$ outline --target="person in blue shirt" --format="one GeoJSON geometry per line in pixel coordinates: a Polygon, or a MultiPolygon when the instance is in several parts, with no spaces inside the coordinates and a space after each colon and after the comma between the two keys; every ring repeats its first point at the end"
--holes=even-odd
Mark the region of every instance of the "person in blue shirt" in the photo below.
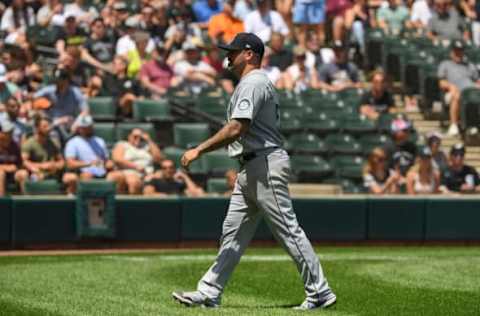
{"type": "Polygon", "coordinates": [[[208,22],[212,16],[221,13],[223,9],[222,0],[196,0],[193,6],[193,10],[197,21],[200,25],[200,27],[204,28],[208,27],[208,22]]]}
{"type": "Polygon", "coordinates": [[[109,153],[104,140],[98,136],[94,136],[93,131],[93,121],[92,116],[79,116],[74,124],[77,134],[69,140],[66,144],[64,153],[66,161],[66,165],[69,172],[64,173],[63,180],[68,194],[74,194],[76,190],[76,185],[78,180],[103,179],[105,178],[110,181],[118,182],[122,174],[117,171],[112,171],[114,167],[114,163],[109,158],[109,153]]]}
{"type": "Polygon", "coordinates": [[[41,89],[34,94],[34,99],[43,98],[48,99],[50,105],[46,110],[46,114],[53,120],[53,124],[59,134],[60,140],[65,140],[69,135],[71,131],[71,127],[74,120],[77,116],[88,114],[88,106],[86,97],[84,96],[79,87],[72,85],[70,75],[65,69],[56,69],[54,72],[54,76],[55,84],[49,85],[41,89]]]}

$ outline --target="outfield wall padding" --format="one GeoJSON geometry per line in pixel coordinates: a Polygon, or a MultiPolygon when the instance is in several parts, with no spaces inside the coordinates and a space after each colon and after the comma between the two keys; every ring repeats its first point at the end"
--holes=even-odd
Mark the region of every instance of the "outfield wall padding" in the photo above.
{"type": "Polygon", "coordinates": [[[372,198],[368,198],[368,232],[367,239],[372,240],[424,240],[424,234],[425,210],[426,200],[423,198],[416,198],[412,197],[406,198],[398,198],[384,197],[372,198]]]}
{"type": "Polygon", "coordinates": [[[177,198],[165,198],[161,199],[149,198],[119,198],[116,202],[117,226],[117,234],[116,239],[120,241],[147,241],[170,242],[176,242],[180,241],[181,222],[181,200],[177,198]]]}
{"type": "Polygon", "coordinates": [[[71,198],[22,197],[13,199],[12,210],[12,242],[14,246],[20,246],[26,244],[39,244],[61,242],[71,242],[76,240],[75,215],[75,200],[71,198]]]}
{"type": "Polygon", "coordinates": [[[9,198],[0,198],[0,244],[11,245],[11,228],[12,222],[11,218],[12,214],[12,206],[11,208],[12,200],[9,198]]]}
{"type": "MultiPolygon", "coordinates": [[[[433,240],[460,240],[480,241],[480,198],[475,196],[451,197],[394,197],[348,196],[346,197],[327,197],[315,199],[295,199],[293,202],[299,223],[312,241],[350,241],[373,240],[424,241],[433,240]]],[[[218,241],[221,234],[222,225],[228,206],[228,200],[221,197],[196,199],[192,198],[168,198],[116,197],[116,235],[111,242],[176,242],[198,240],[218,241]]],[[[75,199],[64,197],[27,197],[0,198],[0,246],[10,248],[54,243],[79,242],[75,233],[75,199]]],[[[255,235],[254,240],[274,240],[263,219],[255,235]]]]}
{"type": "Polygon", "coordinates": [[[425,240],[480,240],[480,200],[466,197],[464,198],[440,199],[430,199],[426,204],[426,227],[425,240]]]}
{"type": "Polygon", "coordinates": [[[334,241],[357,240],[362,240],[366,239],[367,202],[364,198],[354,198],[337,199],[339,198],[311,199],[300,199],[294,200],[294,208],[300,225],[304,230],[309,238],[313,240],[330,240],[334,241]]]}

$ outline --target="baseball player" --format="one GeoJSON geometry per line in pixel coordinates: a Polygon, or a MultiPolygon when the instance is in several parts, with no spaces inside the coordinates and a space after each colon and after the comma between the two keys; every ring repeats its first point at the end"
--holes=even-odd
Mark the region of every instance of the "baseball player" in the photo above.
{"type": "Polygon", "coordinates": [[[241,167],[231,198],[228,211],[223,226],[220,249],[216,260],[199,282],[195,292],[172,292],[173,298],[183,304],[189,306],[218,307],[221,301],[221,295],[229,278],[253,236],[263,216],[275,237],[294,260],[303,279],[306,295],[305,301],[295,308],[305,310],[328,307],[336,303],[336,297],[330,288],[324,275],[318,258],[304,232],[297,222],[288,190],[288,181],[290,174],[289,156],[282,147],[282,137],[279,130],[278,98],[274,87],[260,67],[264,51],[264,45],[258,37],[251,33],[239,33],[229,45],[219,45],[220,48],[228,51],[229,68],[241,79],[230,100],[227,111],[227,122],[220,131],[197,147],[185,152],[181,160],[183,167],[188,168],[189,164],[205,153],[228,145],[229,156],[239,160],[241,167]]]}

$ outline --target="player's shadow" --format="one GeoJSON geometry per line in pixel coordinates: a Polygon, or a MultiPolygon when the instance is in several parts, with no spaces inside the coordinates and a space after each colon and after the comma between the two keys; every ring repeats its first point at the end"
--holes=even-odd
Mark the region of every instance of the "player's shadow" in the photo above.
{"type": "Polygon", "coordinates": [[[280,308],[290,309],[294,307],[300,305],[298,304],[272,304],[270,305],[258,305],[253,306],[249,305],[232,305],[224,306],[224,308],[241,309],[249,309],[253,308],[257,309],[272,309],[277,308],[282,309],[280,308]]]}

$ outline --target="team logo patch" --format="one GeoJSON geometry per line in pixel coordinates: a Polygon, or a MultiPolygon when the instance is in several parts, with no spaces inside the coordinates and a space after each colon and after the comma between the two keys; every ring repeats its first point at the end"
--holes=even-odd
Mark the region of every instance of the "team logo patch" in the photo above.
{"type": "Polygon", "coordinates": [[[240,101],[238,105],[238,109],[242,111],[248,110],[250,108],[251,104],[249,100],[248,99],[244,99],[240,101]]]}

